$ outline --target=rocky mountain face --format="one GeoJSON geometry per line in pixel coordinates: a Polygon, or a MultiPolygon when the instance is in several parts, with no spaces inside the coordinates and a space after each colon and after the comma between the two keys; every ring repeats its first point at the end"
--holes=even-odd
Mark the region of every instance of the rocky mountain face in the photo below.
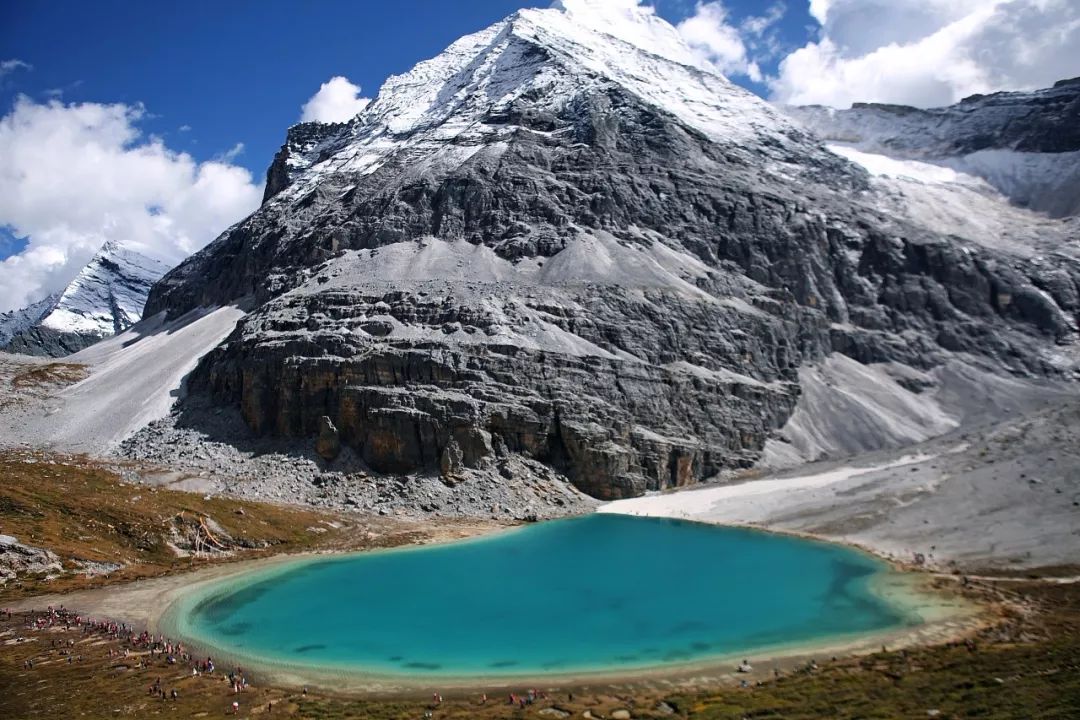
{"type": "Polygon", "coordinates": [[[1075,376],[1080,264],[1076,243],[1048,243],[1036,253],[1017,253],[969,243],[891,214],[876,201],[867,171],[829,151],[812,131],[714,73],[700,69],[671,26],[641,11],[630,28],[595,28],[568,9],[526,10],[452,45],[443,54],[387,81],[376,100],[348,124],[295,126],[270,168],[264,206],[154,284],[145,311],[177,317],[201,305],[239,304],[249,311],[230,337],[202,360],[187,382],[193,400],[239,408],[248,427],[263,436],[309,440],[330,463],[343,446],[378,473],[438,473],[449,485],[475,473],[512,476],[522,459],[563,476],[594,497],[613,498],[697,482],[725,469],[750,467],[797,405],[800,367],[840,352],[861,363],[891,362],[927,370],[959,356],[1000,373],[1059,378],[1075,376]]]}
{"type": "Polygon", "coordinates": [[[25,307],[9,312],[0,313],[0,348],[5,348],[15,336],[19,335],[29,330],[39,323],[55,306],[60,297],[60,293],[55,293],[25,307]]]}
{"type": "Polygon", "coordinates": [[[129,327],[141,319],[143,307],[151,287],[169,268],[158,261],[110,242],[106,243],[63,291],[22,310],[0,316],[0,347],[11,352],[56,357],[64,356],[78,351],[129,327]]]}
{"type": "Polygon", "coordinates": [[[844,143],[860,150],[896,158],[922,160],[978,176],[1019,205],[1060,217],[1080,214],[1080,77],[1058,82],[1051,88],[1030,92],[1006,92],[971,96],[950,107],[925,109],[894,105],[857,103],[849,109],[841,110],[819,106],[785,107],[786,112],[828,141],[844,143]]]}

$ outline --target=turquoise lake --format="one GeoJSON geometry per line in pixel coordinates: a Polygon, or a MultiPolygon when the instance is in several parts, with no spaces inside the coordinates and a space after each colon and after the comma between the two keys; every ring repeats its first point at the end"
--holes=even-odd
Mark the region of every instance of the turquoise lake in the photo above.
{"type": "Polygon", "coordinates": [[[918,620],[873,592],[874,579],[891,572],[883,562],[848,548],[779,535],[672,520],[598,514],[543,523],[462,542],[299,561],[233,578],[191,593],[172,609],[175,632],[245,660],[383,675],[472,677],[613,672],[695,662],[756,649],[799,644],[899,627],[918,620]]]}

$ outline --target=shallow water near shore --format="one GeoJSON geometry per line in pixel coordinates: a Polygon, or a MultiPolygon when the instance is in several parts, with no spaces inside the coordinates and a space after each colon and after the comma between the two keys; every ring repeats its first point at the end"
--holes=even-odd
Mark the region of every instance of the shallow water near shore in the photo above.
{"type": "Polygon", "coordinates": [[[211,583],[181,596],[168,611],[171,632],[235,658],[276,666],[385,677],[507,677],[629,672],[686,665],[757,649],[814,644],[903,628],[923,622],[914,603],[905,603],[903,593],[879,592],[897,574],[884,562],[851,548],[787,536],[675,520],[599,514],[537,524],[467,541],[290,562],[211,583]]]}

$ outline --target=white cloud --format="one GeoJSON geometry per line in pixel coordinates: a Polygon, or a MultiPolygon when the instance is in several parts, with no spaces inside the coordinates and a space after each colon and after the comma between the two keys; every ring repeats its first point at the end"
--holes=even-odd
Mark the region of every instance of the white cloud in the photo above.
{"type": "Polygon", "coordinates": [[[723,73],[744,72],[748,63],[746,46],[737,28],[727,22],[728,18],[726,9],[720,1],[697,3],[695,14],[676,25],[679,33],[690,47],[699,51],[723,73]]]}
{"type": "Polygon", "coordinates": [[[970,94],[1001,90],[1041,88],[1080,72],[1080,4],[1073,0],[815,0],[810,0],[810,12],[822,25],[820,37],[782,59],[777,76],[768,80],[774,99],[790,104],[822,104],[845,107],[856,101],[884,102],[926,106],[948,105],[970,94]]]}
{"type": "Polygon", "coordinates": [[[238,142],[233,147],[226,151],[215,156],[214,156],[213,160],[219,163],[230,164],[245,151],[245,146],[243,142],[238,142]]]}
{"type": "Polygon", "coordinates": [[[752,81],[759,82],[763,79],[759,66],[760,62],[769,58],[776,52],[776,42],[772,30],[785,13],[785,6],[781,3],[776,3],[769,7],[763,15],[747,17],[737,25],[730,22],[727,8],[718,0],[696,3],[694,14],[679,23],[677,29],[684,42],[697,53],[701,62],[727,75],[740,75],[749,77],[752,81]]]}
{"type": "Polygon", "coordinates": [[[171,151],[158,137],[143,138],[136,124],[146,115],[141,107],[118,104],[64,104],[55,100],[42,104],[20,95],[11,112],[0,120],[0,225],[29,240],[25,250],[0,262],[0,310],[15,309],[63,287],[108,239],[172,264],[204,245],[258,206],[262,192],[247,170],[219,160],[198,163],[188,154],[171,151]]]}
{"type": "Polygon", "coordinates": [[[0,77],[3,77],[20,69],[32,70],[32,65],[19,59],[10,59],[6,60],[0,61],[0,77]]]}
{"type": "Polygon", "coordinates": [[[760,16],[754,16],[746,18],[740,25],[740,29],[751,36],[762,37],[778,23],[784,16],[786,12],[786,5],[782,2],[777,2],[768,8],[764,14],[760,16]]]}
{"type": "Polygon", "coordinates": [[[341,123],[350,120],[367,107],[371,100],[360,96],[361,88],[342,76],[336,76],[322,84],[320,88],[302,107],[301,122],[341,123]]]}

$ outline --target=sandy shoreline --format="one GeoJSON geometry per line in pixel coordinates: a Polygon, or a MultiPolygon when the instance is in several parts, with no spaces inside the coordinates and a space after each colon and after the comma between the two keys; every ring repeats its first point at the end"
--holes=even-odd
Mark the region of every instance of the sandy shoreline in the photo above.
{"type": "Polygon", "coordinates": [[[444,690],[482,690],[525,687],[577,687],[626,684],[670,688],[697,687],[771,678],[774,668],[785,672],[815,659],[864,654],[879,650],[884,645],[892,649],[946,642],[965,636],[990,620],[986,610],[957,595],[931,588],[932,575],[894,570],[882,576],[886,585],[876,589],[886,599],[904,595],[897,604],[914,612],[922,620],[918,625],[781,646],[753,648],[683,663],[652,667],[553,674],[465,677],[447,676],[411,678],[286,664],[253,657],[245,657],[178,633],[169,611],[175,611],[181,599],[241,575],[264,572],[299,561],[342,556],[348,553],[326,551],[273,556],[209,567],[177,575],[141,580],[126,585],[30,598],[11,604],[12,610],[32,610],[61,604],[94,618],[102,617],[175,638],[180,637],[200,655],[213,655],[221,668],[240,664],[265,684],[293,687],[307,686],[331,692],[393,697],[426,694],[434,687],[444,690]],[[736,673],[735,668],[746,657],[756,669],[746,674],[736,673]]]}

